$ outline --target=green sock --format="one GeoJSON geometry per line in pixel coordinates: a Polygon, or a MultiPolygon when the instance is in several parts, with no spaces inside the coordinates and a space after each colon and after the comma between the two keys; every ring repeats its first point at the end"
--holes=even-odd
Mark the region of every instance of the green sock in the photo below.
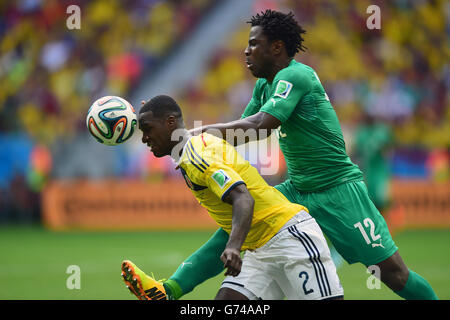
{"type": "Polygon", "coordinates": [[[395,292],[399,296],[407,300],[438,300],[438,298],[434,291],[426,279],[425,279],[418,274],[411,270],[409,270],[409,276],[407,282],[402,290],[395,292]]]}
{"type": "Polygon", "coordinates": [[[224,249],[229,237],[227,233],[220,227],[207,242],[184,261],[170,278],[163,283],[170,300],[176,300],[185,294],[189,293],[198,285],[206,280],[211,278],[217,275],[224,270],[223,262],[219,259],[224,249]]]}
{"type": "Polygon", "coordinates": [[[168,295],[168,300],[176,300],[180,298],[183,294],[183,292],[181,288],[175,280],[169,279],[163,283],[163,285],[166,291],[167,297],[168,295]]]}

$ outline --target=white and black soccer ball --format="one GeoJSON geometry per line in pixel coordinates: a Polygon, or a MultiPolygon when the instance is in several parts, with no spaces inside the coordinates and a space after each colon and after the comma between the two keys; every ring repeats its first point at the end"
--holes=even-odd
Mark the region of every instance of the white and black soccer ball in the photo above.
{"type": "Polygon", "coordinates": [[[105,96],[95,101],[91,106],[88,111],[86,122],[87,127],[92,136],[99,142],[106,145],[113,146],[120,144],[128,140],[134,133],[137,122],[137,118],[135,110],[129,102],[122,98],[117,96],[105,96]]]}

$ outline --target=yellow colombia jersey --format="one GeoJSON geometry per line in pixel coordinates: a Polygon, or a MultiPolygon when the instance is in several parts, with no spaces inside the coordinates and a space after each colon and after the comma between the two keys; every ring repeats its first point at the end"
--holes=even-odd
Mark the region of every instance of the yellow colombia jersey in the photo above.
{"type": "Polygon", "coordinates": [[[260,247],[276,234],[284,224],[298,212],[307,209],[300,205],[289,202],[283,194],[265,182],[256,169],[240,156],[236,149],[225,141],[207,133],[191,137],[184,147],[179,163],[180,169],[187,184],[201,205],[206,208],[212,218],[229,234],[232,226],[232,206],[222,201],[233,188],[240,184],[245,184],[255,201],[254,212],[251,228],[241,250],[254,249],[260,247]]]}

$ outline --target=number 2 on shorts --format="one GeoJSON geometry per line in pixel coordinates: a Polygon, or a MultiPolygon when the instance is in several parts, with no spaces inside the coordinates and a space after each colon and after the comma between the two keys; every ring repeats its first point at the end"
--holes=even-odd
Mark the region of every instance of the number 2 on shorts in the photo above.
{"type": "Polygon", "coordinates": [[[305,279],[303,283],[303,290],[305,295],[307,295],[315,291],[312,289],[308,289],[307,290],[306,285],[309,279],[309,276],[307,272],[303,271],[299,273],[299,277],[302,279],[304,275],[305,277],[305,279]]]}
{"type": "Polygon", "coordinates": [[[378,234],[379,235],[375,235],[375,226],[373,222],[370,218],[367,218],[363,220],[363,221],[365,228],[370,227],[370,235],[372,239],[372,241],[369,239],[369,238],[364,228],[361,223],[362,222],[358,222],[354,224],[354,227],[359,229],[361,233],[367,244],[371,244],[371,243],[373,240],[373,242],[381,238],[382,237],[378,234]]]}

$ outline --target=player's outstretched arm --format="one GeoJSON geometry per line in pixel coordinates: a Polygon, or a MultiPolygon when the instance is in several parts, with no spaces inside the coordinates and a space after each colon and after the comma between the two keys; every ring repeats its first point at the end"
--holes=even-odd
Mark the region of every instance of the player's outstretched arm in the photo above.
{"type": "Polygon", "coordinates": [[[193,135],[197,135],[203,132],[207,132],[226,140],[234,146],[251,141],[251,137],[255,137],[257,141],[261,138],[266,138],[271,134],[273,130],[277,128],[281,125],[281,121],[275,117],[265,112],[260,112],[248,117],[226,123],[220,123],[208,125],[192,129],[189,132],[193,135]],[[240,139],[237,130],[241,130],[242,134],[244,134],[244,139],[240,139]],[[250,130],[254,131],[255,134],[250,134],[250,130]]]}

